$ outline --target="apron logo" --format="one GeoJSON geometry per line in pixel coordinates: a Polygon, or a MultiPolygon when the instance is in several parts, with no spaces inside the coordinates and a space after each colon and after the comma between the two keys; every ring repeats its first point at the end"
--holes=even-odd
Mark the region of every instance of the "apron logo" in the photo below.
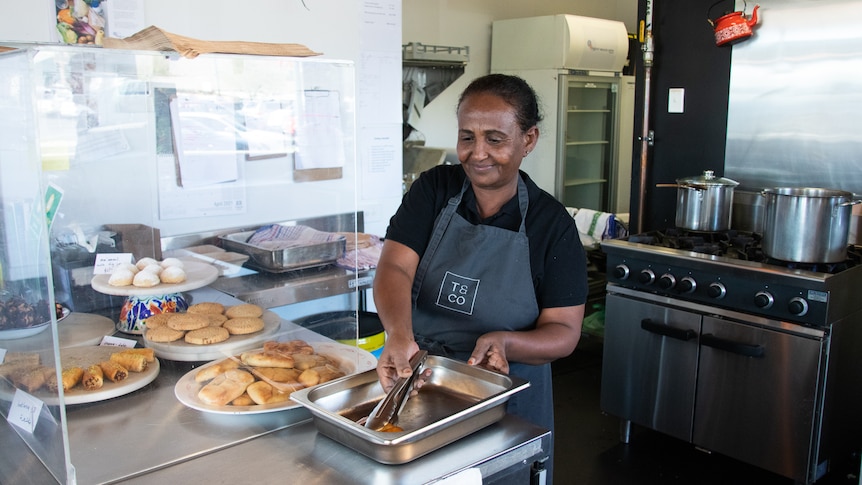
{"type": "Polygon", "coordinates": [[[480,280],[461,276],[447,271],[441,285],[436,304],[441,307],[468,315],[472,315],[480,280]]]}

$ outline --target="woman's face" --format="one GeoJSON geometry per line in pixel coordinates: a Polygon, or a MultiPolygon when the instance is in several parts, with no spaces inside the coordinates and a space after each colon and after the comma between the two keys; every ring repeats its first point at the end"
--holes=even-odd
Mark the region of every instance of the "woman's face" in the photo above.
{"type": "Polygon", "coordinates": [[[477,93],[464,98],[458,110],[458,133],[457,152],[460,163],[473,184],[483,188],[498,188],[517,184],[519,167],[524,156],[534,148],[538,135],[538,129],[534,126],[525,133],[519,127],[513,107],[498,96],[486,93],[477,93]]]}

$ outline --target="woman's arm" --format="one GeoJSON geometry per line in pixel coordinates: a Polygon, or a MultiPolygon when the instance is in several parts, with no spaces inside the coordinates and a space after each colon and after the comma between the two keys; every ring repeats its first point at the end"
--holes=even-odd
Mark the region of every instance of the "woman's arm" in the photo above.
{"type": "Polygon", "coordinates": [[[387,239],[384,243],[380,259],[376,268],[373,289],[374,302],[381,321],[387,333],[387,340],[378,363],[377,369],[381,384],[388,391],[400,375],[407,378],[412,372],[408,359],[419,349],[413,336],[412,319],[412,286],[419,260],[418,254],[406,245],[387,239]]]}
{"type": "Polygon", "coordinates": [[[585,305],[567,307],[546,308],[541,311],[535,329],[526,331],[499,331],[486,333],[478,339],[468,363],[485,367],[508,374],[509,362],[517,362],[533,365],[541,365],[569,355],[573,352],[580,338],[585,305]]]}

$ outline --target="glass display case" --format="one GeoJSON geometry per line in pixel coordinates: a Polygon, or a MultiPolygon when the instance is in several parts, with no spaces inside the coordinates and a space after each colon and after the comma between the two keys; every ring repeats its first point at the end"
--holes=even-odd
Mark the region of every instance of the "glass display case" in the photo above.
{"type": "MultiPolygon", "coordinates": [[[[303,227],[302,221],[327,221],[309,230],[338,234],[339,247],[349,246],[363,227],[357,208],[354,65],[347,61],[243,55],[203,55],[190,60],[172,52],[128,51],[79,46],[11,45],[0,56],[0,106],[3,112],[0,143],[0,412],[16,436],[2,435],[3,446],[28,447],[58,483],[111,482],[182,461],[191,456],[229,446],[306,419],[305,413],[202,411],[177,398],[175,386],[199,364],[241,350],[238,346],[213,353],[156,350],[157,359],[140,375],[129,375],[126,385],[104,378],[106,390],[85,393],[79,387],[63,390],[64,373],[73,361],[82,368],[114,357],[100,345],[107,334],[139,348],[154,348],[145,337],[143,319],[159,311],[125,314],[128,305],[173,305],[169,311],[181,311],[199,302],[220,302],[226,307],[242,304],[249,285],[264,284],[268,295],[283,287],[293,302],[338,294],[352,294],[352,302],[361,300],[357,292],[369,286],[372,275],[330,260],[287,268],[272,267],[223,246],[223,241],[239,233],[273,227],[303,227]],[[172,257],[185,261],[183,280],[122,287],[107,283],[118,266],[147,258],[163,262],[172,257]],[[26,376],[12,367],[25,360],[32,368],[26,376]],[[244,287],[235,294],[219,291],[219,282],[226,288],[244,287]],[[313,284],[300,284],[304,273],[313,278],[313,284]],[[220,433],[205,432],[216,425],[220,433]],[[335,278],[320,277],[334,271],[335,278]]],[[[315,333],[265,312],[261,318],[274,327],[267,340],[315,339],[315,333]]],[[[364,352],[342,356],[353,371],[373,367],[364,352]]],[[[254,301],[265,311],[275,300],[254,301]]]]}

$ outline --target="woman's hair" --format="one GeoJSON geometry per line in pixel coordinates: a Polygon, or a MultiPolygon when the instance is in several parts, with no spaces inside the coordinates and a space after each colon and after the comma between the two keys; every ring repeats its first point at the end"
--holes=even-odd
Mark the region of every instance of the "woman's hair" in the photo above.
{"type": "Polygon", "coordinates": [[[538,125],[542,120],[542,116],[539,110],[537,95],[531,86],[524,80],[518,76],[502,74],[488,74],[472,81],[461,94],[457,104],[458,109],[467,97],[475,94],[486,93],[498,96],[504,100],[514,108],[519,126],[522,131],[526,131],[532,127],[538,125]]]}

